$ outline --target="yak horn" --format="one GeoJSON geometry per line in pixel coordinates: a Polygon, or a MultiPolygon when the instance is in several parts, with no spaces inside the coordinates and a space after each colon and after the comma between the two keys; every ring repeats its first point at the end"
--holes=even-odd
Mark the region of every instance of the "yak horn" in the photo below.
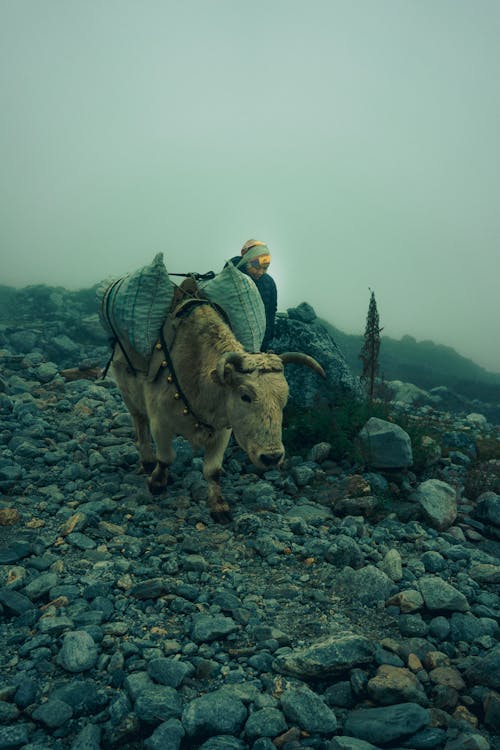
{"type": "Polygon", "coordinates": [[[225,378],[225,368],[227,364],[232,365],[236,367],[241,361],[241,352],[225,352],[219,359],[217,363],[217,375],[221,383],[223,383],[225,378]]]}
{"type": "Polygon", "coordinates": [[[326,378],[326,374],[323,368],[313,357],[301,352],[285,352],[278,355],[284,364],[293,363],[306,365],[324,378],[326,378]]]}

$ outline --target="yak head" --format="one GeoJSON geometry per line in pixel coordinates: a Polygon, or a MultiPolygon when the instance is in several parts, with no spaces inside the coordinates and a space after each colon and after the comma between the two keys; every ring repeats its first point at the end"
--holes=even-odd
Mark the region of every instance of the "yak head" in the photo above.
{"type": "Polygon", "coordinates": [[[287,352],[280,355],[265,353],[229,352],[222,355],[218,361],[215,376],[219,383],[225,387],[225,401],[227,418],[236,440],[255,466],[262,469],[278,468],[284,460],[285,452],[282,440],[282,424],[283,412],[288,396],[288,385],[284,375],[284,365],[289,362],[304,364],[325,377],[323,369],[315,359],[301,352],[287,352]]]}

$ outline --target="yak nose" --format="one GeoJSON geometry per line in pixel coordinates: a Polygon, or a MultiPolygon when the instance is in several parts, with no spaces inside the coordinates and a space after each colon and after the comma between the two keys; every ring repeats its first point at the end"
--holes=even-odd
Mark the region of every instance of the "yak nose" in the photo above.
{"type": "Polygon", "coordinates": [[[267,467],[278,466],[282,460],[284,455],[284,451],[275,451],[273,452],[260,454],[260,459],[263,465],[267,467]]]}

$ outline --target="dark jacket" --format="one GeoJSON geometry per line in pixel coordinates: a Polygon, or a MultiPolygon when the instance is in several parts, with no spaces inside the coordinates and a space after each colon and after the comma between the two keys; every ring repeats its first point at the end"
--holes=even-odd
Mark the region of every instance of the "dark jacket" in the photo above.
{"type": "MultiPolygon", "coordinates": [[[[266,319],[266,328],[264,338],[261,347],[261,351],[267,351],[269,343],[274,336],[275,326],[275,317],[277,309],[277,287],[272,277],[266,272],[256,281],[252,279],[258,289],[264,304],[266,319]]],[[[231,262],[236,266],[241,260],[241,255],[231,258],[231,262]]],[[[241,266],[239,270],[251,278],[241,266]]]]}

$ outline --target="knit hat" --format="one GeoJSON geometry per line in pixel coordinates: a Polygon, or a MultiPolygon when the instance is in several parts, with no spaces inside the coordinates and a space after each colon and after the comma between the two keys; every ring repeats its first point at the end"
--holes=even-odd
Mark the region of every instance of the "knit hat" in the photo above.
{"type": "Polygon", "coordinates": [[[270,259],[270,253],[267,245],[263,242],[256,240],[249,240],[244,244],[242,249],[248,248],[237,265],[237,267],[244,266],[261,256],[266,256],[270,259]]]}

